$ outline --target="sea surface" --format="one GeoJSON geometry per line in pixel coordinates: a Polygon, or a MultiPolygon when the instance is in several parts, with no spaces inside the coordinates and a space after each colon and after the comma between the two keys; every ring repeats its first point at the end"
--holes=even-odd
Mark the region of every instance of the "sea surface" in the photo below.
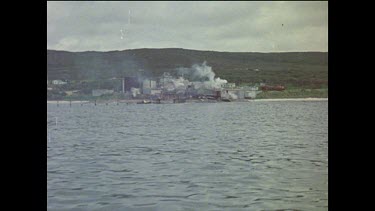
{"type": "Polygon", "coordinates": [[[82,104],[59,104],[47,104],[47,210],[157,210],[163,211],[188,210],[274,210],[278,209],[303,210],[328,210],[328,101],[284,101],[254,102],[165,104],[128,104],[82,104]]]}

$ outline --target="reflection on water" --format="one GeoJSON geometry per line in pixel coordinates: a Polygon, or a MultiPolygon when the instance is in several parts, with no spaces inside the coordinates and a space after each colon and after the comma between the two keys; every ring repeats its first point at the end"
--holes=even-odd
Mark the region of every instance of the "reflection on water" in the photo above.
{"type": "Polygon", "coordinates": [[[263,102],[237,103],[142,105],[111,104],[94,106],[90,104],[81,105],[48,105],[47,166],[47,184],[48,210],[261,210],[284,209],[307,210],[327,210],[328,198],[328,101],[316,102],[263,102]]]}

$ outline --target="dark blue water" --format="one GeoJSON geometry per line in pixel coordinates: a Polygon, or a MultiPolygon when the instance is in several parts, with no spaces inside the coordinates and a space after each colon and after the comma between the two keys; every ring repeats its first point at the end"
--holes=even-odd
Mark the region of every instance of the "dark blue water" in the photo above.
{"type": "Polygon", "coordinates": [[[48,210],[262,210],[285,209],[308,210],[327,210],[328,200],[328,100],[314,102],[272,102],[167,104],[163,105],[151,104],[147,105],[103,104],[98,105],[62,104],[58,107],[53,104],[47,105],[48,153],[47,186],[48,210]]]}

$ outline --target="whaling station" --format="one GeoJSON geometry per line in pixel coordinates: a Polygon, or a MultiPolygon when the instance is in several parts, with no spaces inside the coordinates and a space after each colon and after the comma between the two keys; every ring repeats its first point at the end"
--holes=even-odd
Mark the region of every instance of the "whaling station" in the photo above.
{"type": "MultiPolygon", "coordinates": [[[[165,71],[161,76],[149,78],[139,75],[120,78],[122,86],[121,95],[123,96],[122,101],[129,103],[148,104],[154,103],[158,104],[165,103],[205,102],[220,102],[243,101],[256,98],[257,94],[266,90],[272,90],[281,91],[285,89],[283,86],[267,86],[264,84],[260,84],[260,86],[245,86],[237,87],[235,83],[228,83],[227,80],[221,79],[219,77],[215,78],[215,73],[204,62],[203,65],[196,65],[191,68],[186,68],[190,70],[190,81],[183,76],[175,77],[165,71]]],[[[92,97],[99,97],[105,95],[110,95],[114,94],[114,90],[108,89],[92,89],[92,97]]],[[[56,80],[51,83],[54,84],[64,84],[60,80],[56,80]]],[[[47,81],[47,84],[51,82],[47,81]]]]}

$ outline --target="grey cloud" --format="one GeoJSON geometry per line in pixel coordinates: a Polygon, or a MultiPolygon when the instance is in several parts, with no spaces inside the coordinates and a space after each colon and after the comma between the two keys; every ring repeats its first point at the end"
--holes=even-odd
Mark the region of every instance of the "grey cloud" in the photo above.
{"type": "Polygon", "coordinates": [[[328,51],[328,2],[323,2],[47,2],[47,48],[52,49],[75,51],[95,50],[99,51],[118,50],[133,48],[164,48],[173,47],[204,50],[231,51],[256,51],[261,52],[284,51],[328,51]],[[120,30],[126,31],[123,35],[123,40],[120,30]],[[130,9],[130,24],[128,24],[129,18],[130,9]]]}

